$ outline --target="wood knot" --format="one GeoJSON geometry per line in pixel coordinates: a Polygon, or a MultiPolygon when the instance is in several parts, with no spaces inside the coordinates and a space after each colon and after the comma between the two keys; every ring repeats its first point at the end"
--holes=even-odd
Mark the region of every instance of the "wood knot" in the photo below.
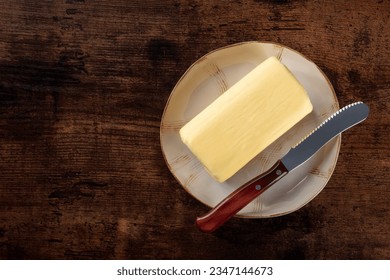
{"type": "Polygon", "coordinates": [[[168,40],[162,39],[151,39],[148,44],[147,47],[148,57],[152,64],[159,64],[163,61],[166,60],[176,60],[178,55],[178,49],[177,45],[173,42],[168,40]]]}

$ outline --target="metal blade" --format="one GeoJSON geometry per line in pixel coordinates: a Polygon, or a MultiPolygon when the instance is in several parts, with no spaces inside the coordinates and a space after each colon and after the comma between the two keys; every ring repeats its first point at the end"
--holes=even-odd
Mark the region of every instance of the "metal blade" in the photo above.
{"type": "Polygon", "coordinates": [[[302,164],[309,159],[322,147],[337,135],[351,127],[361,122],[367,118],[369,111],[368,106],[361,102],[357,102],[344,107],[335,113],[314,130],[310,134],[304,138],[284,156],[281,160],[287,169],[290,171],[302,164]]]}

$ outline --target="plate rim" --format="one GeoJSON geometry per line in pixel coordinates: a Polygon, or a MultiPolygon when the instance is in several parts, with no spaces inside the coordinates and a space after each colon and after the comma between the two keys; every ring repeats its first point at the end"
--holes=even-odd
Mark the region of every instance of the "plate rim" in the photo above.
{"type": "MultiPolygon", "coordinates": [[[[167,159],[162,142],[163,135],[162,130],[164,117],[173,94],[180,83],[193,68],[196,65],[208,56],[226,49],[237,47],[243,45],[257,44],[260,45],[274,45],[288,50],[302,57],[314,65],[324,78],[332,93],[333,99],[336,105],[336,109],[339,111],[340,107],[336,93],[332,84],[327,76],[316,63],[298,51],[282,44],[270,41],[259,41],[254,40],[250,41],[245,41],[226,45],[212,50],[201,56],[192,63],[180,77],[171,91],[164,107],[160,122],[159,136],[160,140],[160,146],[163,156],[165,164],[168,168],[171,174],[182,188],[196,200],[200,202],[204,205],[210,208],[215,208],[197,197],[191,192],[190,192],[186,186],[182,184],[173,171],[167,159]]],[[[316,194],[305,203],[291,210],[275,214],[271,214],[266,216],[260,216],[244,214],[237,214],[233,217],[248,219],[265,219],[283,216],[296,211],[304,207],[321,193],[328,183],[333,174],[337,164],[341,146],[341,133],[334,139],[336,147],[336,155],[330,171],[329,176],[316,194]]]]}

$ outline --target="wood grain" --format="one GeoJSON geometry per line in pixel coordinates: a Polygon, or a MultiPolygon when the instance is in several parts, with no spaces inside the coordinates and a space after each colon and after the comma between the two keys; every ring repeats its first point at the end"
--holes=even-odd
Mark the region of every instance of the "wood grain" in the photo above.
{"type": "Polygon", "coordinates": [[[390,3],[386,1],[288,1],[204,1],[186,0],[164,1],[89,1],[79,0],[47,1],[0,1],[0,204],[0,259],[11,259],[390,259],[390,194],[389,159],[390,28],[390,3]],[[209,210],[185,192],[170,173],[164,162],[159,143],[160,118],[169,95],[176,82],[193,61],[211,50],[229,44],[249,40],[277,42],[298,50],[316,63],[327,75],[334,86],[341,106],[360,100],[367,103],[371,110],[368,120],[342,136],[342,145],[337,167],[328,185],[318,197],[302,209],[286,216],[266,220],[233,219],[212,235],[199,232],[194,225],[194,217],[209,210]]]}

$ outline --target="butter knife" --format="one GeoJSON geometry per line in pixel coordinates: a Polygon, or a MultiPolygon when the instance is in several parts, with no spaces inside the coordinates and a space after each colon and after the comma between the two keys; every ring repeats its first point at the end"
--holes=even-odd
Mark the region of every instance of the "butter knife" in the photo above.
{"type": "Polygon", "coordinates": [[[196,219],[196,224],[199,229],[204,232],[212,232],[218,228],[257,197],[263,193],[270,187],[293,170],[308,160],[322,147],[337,135],[366,119],[370,110],[367,105],[361,102],[356,102],[342,108],[327,119],[307,136],[300,141],[297,145],[290,149],[288,153],[281,159],[276,162],[269,170],[256,177],[233,192],[205,215],[196,219]]]}

